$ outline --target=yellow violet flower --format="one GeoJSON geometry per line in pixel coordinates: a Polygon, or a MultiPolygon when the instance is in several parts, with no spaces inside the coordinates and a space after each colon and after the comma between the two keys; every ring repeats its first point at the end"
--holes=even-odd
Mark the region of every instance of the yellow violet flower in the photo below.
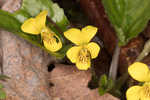
{"type": "Polygon", "coordinates": [[[141,86],[137,86],[139,85],[136,86],[133,86],[128,89],[126,93],[127,100],[150,100],[150,71],[147,65],[143,63],[139,62],[135,62],[135,63],[129,66],[128,71],[131,77],[136,80],[140,82],[144,82],[145,83],[141,86]]]}
{"type": "Polygon", "coordinates": [[[67,56],[70,60],[72,63],[76,63],[77,68],[80,70],[88,70],[86,69],[90,68],[91,64],[91,59],[93,59],[97,57],[99,53],[100,49],[99,45],[93,42],[90,42],[90,41],[95,35],[98,29],[95,27],[91,26],[87,26],[83,28],[82,29],[82,30],[76,28],[72,28],[68,30],[65,33],[64,31],[64,36],[69,40],[75,44],[77,46],[74,46],[67,51],[67,56]]]}
{"type": "Polygon", "coordinates": [[[45,10],[43,11],[38,15],[34,18],[30,18],[25,21],[22,25],[21,27],[22,31],[23,31],[30,34],[36,35],[41,34],[41,38],[42,37],[45,48],[52,52],[56,52],[57,51],[61,48],[62,48],[62,44],[60,38],[52,31],[47,27],[46,26],[46,17],[48,13],[48,12],[49,11],[45,10]]]}

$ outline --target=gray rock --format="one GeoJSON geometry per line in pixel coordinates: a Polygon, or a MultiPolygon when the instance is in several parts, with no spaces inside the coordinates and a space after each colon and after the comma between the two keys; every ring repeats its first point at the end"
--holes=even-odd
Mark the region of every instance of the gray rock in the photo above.
{"type": "Polygon", "coordinates": [[[57,64],[55,68],[50,74],[49,81],[55,85],[51,87],[50,91],[51,95],[54,99],[55,100],[119,100],[118,98],[114,97],[113,96],[109,94],[105,94],[104,96],[100,96],[97,89],[93,90],[91,90],[87,87],[89,80],[90,82],[91,77],[91,73],[88,69],[88,71],[80,71],[74,66],[70,66],[59,64],[57,64]]]}

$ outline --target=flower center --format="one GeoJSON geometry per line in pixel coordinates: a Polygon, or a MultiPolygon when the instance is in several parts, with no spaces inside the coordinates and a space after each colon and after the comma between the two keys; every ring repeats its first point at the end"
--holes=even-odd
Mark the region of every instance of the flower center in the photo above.
{"type": "Polygon", "coordinates": [[[42,34],[42,36],[43,40],[50,44],[58,43],[59,41],[59,40],[55,35],[54,33],[47,29],[43,29],[42,34]]]}
{"type": "Polygon", "coordinates": [[[140,95],[146,98],[149,98],[150,100],[150,83],[145,83],[142,89],[142,95],[140,95]]]}
{"type": "Polygon", "coordinates": [[[82,49],[81,49],[78,56],[79,62],[83,63],[84,64],[88,63],[90,60],[91,56],[89,51],[87,50],[89,49],[84,48],[82,49]]]}

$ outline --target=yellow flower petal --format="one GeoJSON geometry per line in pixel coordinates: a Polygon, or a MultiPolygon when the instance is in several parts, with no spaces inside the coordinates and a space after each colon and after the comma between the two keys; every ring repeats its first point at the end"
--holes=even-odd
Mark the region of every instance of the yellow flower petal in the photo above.
{"type": "Polygon", "coordinates": [[[78,54],[82,47],[80,46],[75,46],[73,47],[68,50],[66,56],[67,54],[68,60],[69,58],[71,62],[74,63],[75,63],[78,58],[78,54]]]}
{"type": "Polygon", "coordinates": [[[150,100],[150,98],[142,98],[139,100],[150,100]]]}
{"type": "Polygon", "coordinates": [[[140,91],[140,98],[141,96],[140,100],[150,100],[150,83],[149,82],[145,82],[140,91]]]}
{"type": "Polygon", "coordinates": [[[40,27],[39,29],[36,23],[36,20],[32,18],[31,18],[27,20],[26,20],[21,27],[22,31],[27,33],[34,34],[40,34],[41,30],[40,27]]]}
{"type": "MultiPolygon", "coordinates": [[[[126,93],[127,100],[140,100],[140,92],[139,92],[141,88],[140,86],[133,86],[129,88],[126,93]]],[[[142,99],[141,98],[141,100],[142,100],[142,99]]]]}
{"type": "Polygon", "coordinates": [[[43,29],[41,28],[45,27],[46,19],[46,15],[47,17],[48,12],[49,11],[46,10],[42,11],[37,17],[36,15],[36,19],[35,17],[37,23],[39,26],[39,28],[43,29]]]}
{"type": "Polygon", "coordinates": [[[65,32],[64,31],[64,36],[73,43],[77,45],[80,45],[82,43],[82,39],[83,37],[80,30],[75,28],[72,28],[70,29],[65,32]]]}
{"type": "Polygon", "coordinates": [[[46,27],[44,28],[43,29],[41,33],[41,35],[45,48],[52,52],[55,52],[62,48],[62,43],[60,39],[53,31],[46,27]]]}
{"type": "Polygon", "coordinates": [[[143,82],[150,81],[150,72],[148,66],[146,64],[138,62],[135,62],[135,63],[129,66],[128,71],[132,78],[138,81],[143,82]]]}
{"type": "Polygon", "coordinates": [[[52,52],[55,52],[61,49],[62,48],[62,44],[61,41],[58,36],[54,35],[54,36],[48,39],[44,39],[43,42],[46,49],[52,52]]]}
{"type": "Polygon", "coordinates": [[[81,31],[84,36],[83,39],[84,37],[84,42],[86,43],[90,42],[91,39],[95,36],[98,29],[96,28],[98,27],[90,26],[90,25],[83,28],[82,29],[81,31]]]}
{"type": "Polygon", "coordinates": [[[100,48],[98,44],[93,42],[91,42],[86,46],[88,50],[89,50],[91,54],[91,58],[93,59],[97,57],[100,51],[100,48]]]}
{"type": "Polygon", "coordinates": [[[76,66],[79,70],[89,70],[87,69],[91,67],[91,63],[90,59],[85,63],[84,63],[80,61],[78,60],[80,59],[77,59],[76,66]]]}
{"type": "Polygon", "coordinates": [[[80,70],[88,70],[86,69],[90,68],[91,64],[91,55],[87,48],[83,48],[85,47],[81,48],[81,50],[79,51],[76,63],[77,68],[80,70]]]}
{"type": "Polygon", "coordinates": [[[48,12],[46,11],[44,11],[40,13],[36,18],[32,18],[28,19],[23,23],[21,27],[22,31],[27,32],[25,33],[36,34],[40,34],[42,30],[45,26],[46,18],[48,12]]]}
{"type": "Polygon", "coordinates": [[[75,44],[78,45],[84,44],[89,42],[95,35],[97,31],[97,28],[92,26],[88,26],[84,28],[80,31],[79,29],[73,28],[70,29],[65,32],[64,31],[64,36],[69,40],[75,44]]]}

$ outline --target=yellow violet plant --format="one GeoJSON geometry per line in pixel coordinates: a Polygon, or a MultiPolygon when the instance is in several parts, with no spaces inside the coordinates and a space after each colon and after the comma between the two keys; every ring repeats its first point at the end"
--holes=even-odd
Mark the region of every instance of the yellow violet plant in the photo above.
{"type": "Polygon", "coordinates": [[[48,13],[48,12],[49,11],[45,10],[41,12],[34,18],[30,18],[28,19],[23,23],[21,27],[22,31],[33,35],[37,35],[41,34],[41,35],[43,42],[44,45],[46,49],[52,52],[55,52],[61,49],[62,47],[62,43],[59,37],[51,30],[46,26],[46,17],[48,13]]]}
{"type": "Polygon", "coordinates": [[[135,62],[135,63],[129,66],[128,71],[131,77],[136,80],[140,82],[144,82],[145,83],[141,86],[138,85],[130,87],[127,91],[126,94],[127,100],[150,100],[150,71],[147,65],[143,63],[139,62],[135,62]]]}
{"type": "Polygon", "coordinates": [[[99,45],[97,43],[91,42],[90,41],[95,35],[98,29],[96,27],[92,26],[87,26],[83,28],[82,29],[82,30],[76,28],[72,28],[68,30],[65,33],[64,31],[64,36],[73,43],[76,45],[72,47],[67,51],[67,54],[66,54],[68,58],[72,63],[76,63],[76,67],[80,70],[88,70],[86,69],[90,68],[91,64],[91,59],[93,59],[97,57],[99,53],[100,49],[99,45]]]}

